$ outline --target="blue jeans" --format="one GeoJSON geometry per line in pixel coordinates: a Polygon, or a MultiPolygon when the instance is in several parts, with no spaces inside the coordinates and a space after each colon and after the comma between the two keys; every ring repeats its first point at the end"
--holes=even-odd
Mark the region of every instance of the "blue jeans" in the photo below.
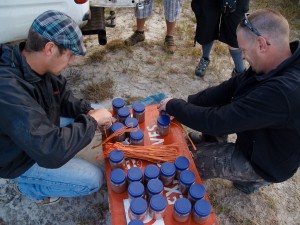
{"type": "MultiPolygon", "coordinates": [[[[48,197],[77,197],[91,194],[99,190],[103,183],[103,174],[100,168],[85,160],[75,157],[67,162],[66,164],[59,168],[55,169],[50,169],[41,167],[37,164],[35,164],[28,170],[20,176],[12,180],[18,183],[18,188],[20,192],[35,201],[42,200],[48,197]]],[[[61,127],[65,126],[73,122],[74,118],[67,118],[63,117],[61,120],[61,127]]],[[[97,108],[103,107],[100,105],[92,104],[92,107],[97,108]]]]}
{"type": "Polygon", "coordinates": [[[101,170],[96,166],[90,163],[85,160],[77,158],[73,158],[60,168],[54,169],[50,169],[41,167],[35,164],[28,170],[20,176],[13,180],[18,183],[18,188],[20,192],[35,201],[41,200],[50,197],[78,197],[84,195],[88,195],[93,193],[99,190],[103,183],[103,174],[101,170]]]}

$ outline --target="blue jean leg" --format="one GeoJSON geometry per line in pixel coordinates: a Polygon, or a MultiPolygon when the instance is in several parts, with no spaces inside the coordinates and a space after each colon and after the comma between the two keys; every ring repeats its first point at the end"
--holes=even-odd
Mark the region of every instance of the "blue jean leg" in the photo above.
{"type": "MultiPolygon", "coordinates": [[[[60,117],[60,127],[64,127],[74,122],[74,118],[68,117],[60,117]]],[[[103,105],[99,104],[91,103],[91,107],[93,107],[95,109],[103,108],[103,105]]]]}
{"type": "Polygon", "coordinates": [[[41,167],[35,164],[27,171],[23,174],[14,180],[14,181],[18,182],[18,187],[21,193],[25,195],[34,201],[41,200],[47,197],[77,197],[91,194],[99,190],[103,183],[103,174],[101,170],[96,166],[82,159],[77,158],[73,158],[67,163],[61,167],[57,169],[49,169],[41,167]]]}

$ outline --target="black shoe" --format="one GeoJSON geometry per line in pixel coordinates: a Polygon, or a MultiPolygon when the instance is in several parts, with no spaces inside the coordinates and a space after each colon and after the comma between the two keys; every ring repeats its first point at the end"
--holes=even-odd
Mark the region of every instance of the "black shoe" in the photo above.
{"type": "Polygon", "coordinates": [[[233,184],[234,187],[240,191],[246,194],[251,194],[257,192],[261,186],[264,186],[262,185],[257,185],[257,183],[255,182],[244,182],[234,181],[233,184]]]}
{"type": "Polygon", "coordinates": [[[226,143],[227,141],[228,135],[221,135],[217,136],[205,134],[202,134],[198,132],[194,131],[193,131],[188,134],[191,139],[192,140],[194,144],[198,144],[206,142],[211,143],[226,143]]]}

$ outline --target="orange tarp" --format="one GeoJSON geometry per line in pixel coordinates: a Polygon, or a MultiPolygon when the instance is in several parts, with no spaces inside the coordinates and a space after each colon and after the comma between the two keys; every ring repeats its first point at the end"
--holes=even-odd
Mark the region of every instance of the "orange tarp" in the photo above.
{"type": "MultiPolygon", "coordinates": [[[[146,106],[145,115],[145,122],[139,124],[139,128],[144,131],[144,145],[157,145],[172,144],[176,143],[180,145],[180,151],[179,155],[183,155],[189,159],[190,163],[189,169],[193,171],[196,175],[196,183],[203,184],[198,173],[191,154],[186,143],[182,130],[182,126],[176,121],[172,121],[169,134],[165,137],[159,136],[156,132],[156,125],[159,114],[157,109],[157,105],[146,106]]],[[[107,180],[109,204],[112,222],[113,225],[124,225],[128,224],[130,220],[128,216],[128,212],[129,204],[127,191],[120,194],[113,192],[111,188],[110,179],[111,168],[108,159],[105,159],[106,178],[107,180]]],[[[149,217],[143,222],[147,225],[180,225],[184,223],[174,221],[172,214],[175,201],[182,196],[179,190],[179,184],[176,179],[170,187],[164,187],[163,195],[167,198],[168,205],[166,210],[166,214],[163,220],[153,220],[149,217]]],[[[132,167],[136,166],[141,168],[143,172],[145,166],[150,165],[150,162],[137,159],[126,159],[125,168],[125,172],[132,167]]],[[[212,212],[204,225],[216,225],[218,224],[215,213],[213,208],[212,212]]],[[[192,216],[190,216],[189,220],[183,224],[188,225],[197,225],[192,219],[192,216]]],[[[207,194],[204,199],[209,200],[207,194]]],[[[106,146],[104,144],[103,148],[105,152],[106,146]]],[[[155,164],[160,167],[159,163],[155,164]]]]}

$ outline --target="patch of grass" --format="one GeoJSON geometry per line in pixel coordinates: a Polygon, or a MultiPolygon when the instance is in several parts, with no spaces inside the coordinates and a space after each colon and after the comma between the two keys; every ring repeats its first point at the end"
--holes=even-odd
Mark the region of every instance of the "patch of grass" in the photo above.
{"type": "Polygon", "coordinates": [[[91,41],[92,39],[91,35],[85,35],[84,37],[84,41],[85,45],[91,41]]]}
{"type": "Polygon", "coordinates": [[[97,103],[102,101],[106,99],[110,99],[113,98],[114,90],[113,91],[114,84],[114,80],[110,78],[107,78],[106,80],[94,83],[95,82],[89,82],[84,89],[81,89],[81,91],[85,97],[85,99],[87,99],[90,101],[97,103]]]}
{"type": "Polygon", "coordinates": [[[93,63],[101,61],[104,61],[105,59],[106,53],[107,53],[105,49],[99,49],[101,50],[97,50],[90,54],[91,55],[86,56],[86,63],[93,63]]]}
{"type": "Polygon", "coordinates": [[[139,96],[134,96],[126,95],[125,98],[126,100],[125,101],[126,105],[130,105],[139,100],[141,100],[145,97],[139,96]]]}
{"type": "Polygon", "coordinates": [[[128,53],[132,53],[133,51],[131,47],[125,45],[123,40],[117,39],[118,40],[113,40],[106,45],[105,47],[108,53],[109,52],[115,52],[120,50],[124,50],[128,52],[128,53]]]}
{"type": "Polygon", "coordinates": [[[220,201],[219,202],[218,195],[218,191],[217,189],[212,192],[209,193],[210,202],[213,206],[217,215],[223,214],[227,216],[230,220],[232,225],[233,224],[254,225],[258,224],[256,222],[244,217],[237,212],[232,210],[232,208],[225,206],[227,205],[220,201]]]}
{"type": "Polygon", "coordinates": [[[156,62],[156,60],[154,58],[148,57],[145,61],[146,64],[150,65],[154,65],[156,62]]]}
{"type": "Polygon", "coordinates": [[[128,61],[127,63],[125,62],[122,64],[125,66],[121,66],[122,70],[122,73],[126,74],[130,74],[132,75],[136,74],[140,74],[141,70],[140,72],[141,68],[137,65],[133,65],[133,67],[128,61]]]}
{"type": "Polygon", "coordinates": [[[214,44],[214,53],[219,56],[228,55],[229,55],[229,53],[228,46],[225,44],[221,42],[217,41],[215,41],[214,44]]]}
{"type": "Polygon", "coordinates": [[[182,57],[186,57],[187,55],[190,56],[197,58],[199,58],[201,54],[202,50],[201,51],[201,46],[199,45],[193,46],[195,45],[190,45],[192,46],[188,46],[184,48],[178,48],[177,53],[178,51],[178,54],[182,57]]]}
{"type": "Polygon", "coordinates": [[[154,46],[163,46],[164,42],[163,44],[164,36],[161,38],[159,38],[155,40],[147,41],[143,42],[143,49],[144,47],[145,51],[149,51],[149,53],[150,55],[153,51],[154,46]]]}
{"type": "Polygon", "coordinates": [[[177,68],[179,67],[170,67],[168,71],[169,74],[179,74],[182,72],[177,68]]]}
{"type": "Polygon", "coordinates": [[[176,28],[175,28],[178,39],[183,40],[184,40],[185,44],[185,45],[189,46],[193,46],[194,44],[195,29],[194,26],[191,26],[189,21],[183,20],[181,21],[180,21],[176,24],[176,28]]]}
{"type": "Polygon", "coordinates": [[[270,209],[275,211],[277,208],[277,199],[273,198],[273,196],[269,196],[264,194],[264,192],[258,192],[259,195],[264,202],[266,202],[266,204],[270,209]]]}
{"type": "Polygon", "coordinates": [[[67,80],[69,85],[74,86],[79,86],[82,81],[82,76],[81,78],[82,70],[73,68],[71,67],[70,67],[66,70],[65,75],[65,76],[67,80]]]}
{"type": "MultiPolygon", "coordinates": [[[[159,7],[160,12],[164,11],[163,10],[163,0],[156,0],[155,3],[155,5],[159,7]]],[[[154,5],[154,7],[155,7],[155,6],[154,5]]]]}
{"type": "Polygon", "coordinates": [[[184,1],[183,5],[182,6],[182,14],[179,19],[179,20],[183,18],[185,18],[191,21],[195,24],[196,24],[196,18],[194,13],[191,9],[190,11],[191,7],[191,2],[189,1],[184,1]]]}

